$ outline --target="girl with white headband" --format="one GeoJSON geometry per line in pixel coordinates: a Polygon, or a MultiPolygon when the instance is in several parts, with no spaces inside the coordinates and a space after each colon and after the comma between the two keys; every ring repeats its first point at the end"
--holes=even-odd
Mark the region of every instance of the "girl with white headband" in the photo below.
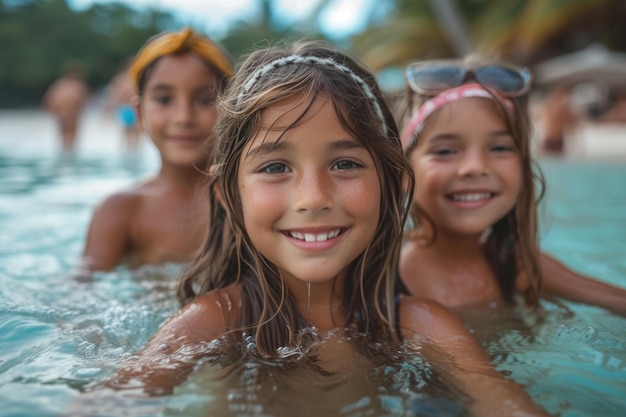
{"type": "Polygon", "coordinates": [[[408,65],[406,73],[409,90],[401,119],[403,124],[402,143],[416,178],[409,234],[401,253],[400,268],[401,279],[411,294],[434,300],[452,308],[496,302],[514,303],[520,295],[528,306],[537,306],[540,297],[548,294],[579,302],[598,305],[619,314],[626,315],[626,291],[576,273],[539,249],[537,217],[537,205],[543,195],[544,179],[532,160],[530,146],[530,123],[526,105],[532,76],[528,70],[507,65],[495,64],[483,65],[471,58],[465,61],[425,61],[408,65]]]}
{"type": "MultiPolygon", "coordinates": [[[[371,380],[349,379],[317,393],[312,380],[307,404],[294,403],[291,415],[340,415],[341,407],[325,400],[339,389],[358,404],[363,397],[357,395],[364,386],[376,387],[392,368],[377,368],[374,363],[408,362],[421,354],[431,367],[421,383],[405,381],[409,389],[427,398],[431,384],[445,387],[448,394],[477,416],[546,415],[519,385],[497,373],[484,352],[458,318],[442,306],[399,293],[396,268],[414,180],[403,154],[397,126],[371,73],[343,53],[321,42],[298,42],[289,47],[260,50],[249,55],[233,77],[218,105],[217,139],[212,169],[210,230],[202,250],[179,280],[179,298],[185,307],[162,325],[144,349],[104,385],[116,389],[141,386],[150,393],[165,393],[183,381],[201,358],[235,343],[234,358],[250,355],[265,362],[274,361],[273,376],[309,365],[320,376],[354,372],[344,366],[367,361],[371,380]],[[403,355],[400,345],[410,347],[403,355]]],[[[285,401],[288,410],[288,393],[276,401],[285,401]]],[[[273,414],[263,408],[259,414],[273,414]]]]}

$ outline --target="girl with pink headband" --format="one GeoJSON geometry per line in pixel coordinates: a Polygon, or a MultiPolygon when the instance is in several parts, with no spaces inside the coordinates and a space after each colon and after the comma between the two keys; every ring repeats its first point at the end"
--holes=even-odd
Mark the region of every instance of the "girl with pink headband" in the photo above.
{"type": "Polygon", "coordinates": [[[541,296],[552,295],[573,301],[597,305],[626,316],[626,291],[574,272],[539,249],[537,205],[544,193],[544,179],[531,157],[530,140],[531,125],[526,107],[531,79],[528,70],[505,65],[478,65],[474,63],[454,61],[426,61],[410,65],[405,72],[410,90],[400,118],[403,126],[401,137],[404,151],[413,169],[416,181],[410,225],[401,255],[399,268],[402,281],[411,294],[434,300],[450,308],[492,303],[513,304],[521,297],[527,306],[537,306],[541,296]]]}

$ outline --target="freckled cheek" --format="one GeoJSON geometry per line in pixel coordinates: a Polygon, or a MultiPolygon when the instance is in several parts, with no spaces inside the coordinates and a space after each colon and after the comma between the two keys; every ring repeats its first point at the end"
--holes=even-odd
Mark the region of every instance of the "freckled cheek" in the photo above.
{"type": "Polygon", "coordinates": [[[422,157],[414,156],[411,159],[411,166],[413,170],[415,178],[415,191],[425,192],[427,190],[436,188],[445,181],[445,179],[448,175],[445,169],[439,164],[433,163],[428,158],[422,157]]]}
{"type": "Polygon", "coordinates": [[[501,165],[497,167],[499,176],[505,184],[506,188],[512,193],[518,196],[521,191],[523,182],[521,164],[518,162],[505,161],[501,165]]]}
{"type": "Polygon", "coordinates": [[[263,223],[272,222],[283,213],[285,204],[285,196],[279,187],[270,187],[252,182],[240,182],[239,187],[243,210],[245,223],[263,223]]]}
{"type": "Polygon", "coordinates": [[[371,181],[354,183],[341,187],[337,190],[338,196],[342,196],[343,200],[350,209],[352,209],[354,214],[364,216],[371,217],[377,219],[380,215],[380,210],[381,192],[379,187],[373,188],[372,184],[378,184],[378,178],[372,178],[371,181]]]}
{"type": "Polygon", "coordinates": [[[431,168],[431,169],[415,170],[415,184],[414,201],[419,202],[423,204],[428,202],[428,200],[443,192],[445,189],[449,177],[443,170],[431,168]]]}

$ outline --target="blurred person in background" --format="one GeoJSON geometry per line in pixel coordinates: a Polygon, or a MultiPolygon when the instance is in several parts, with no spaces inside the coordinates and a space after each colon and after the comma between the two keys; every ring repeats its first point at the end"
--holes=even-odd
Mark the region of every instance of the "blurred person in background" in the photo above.
{"type": "Polygon", "coordinates": [[[540,147],[541,153],[546,154],[559,155],[564,153],[565,149],[565,142],[566,138],[575,127],[579,119],[572,108],[571,97],[571,86],[564,84],[557,86],[548,93],[541,106],[541,111],[539,117],[539,123],[541,127],[542,134],[540,147]]]}
{"type": "Polygon", "coordinates": [[[66,65],[62,76],[51,84],[46,91],[42,100],[42,106],[57,119],[60,132],[62,147],[64,152],[72,153],[74,151],[78,130],[79,120],[90,95],[90,89],[84,79],[84,75],[80,65],[76,61],[66,65]]]}
{"type": "Polygon", "coordinates": [[[123,140],[128,151],[135,152],[139,149],[141,129],[140,130],[135,109],[133,105],[133,99],[137,94],[131,79],[129,67],[131,61],[128,61],[122,70],[113,77],[110,82],[105,99],[104,110],[107,115],[114,115],[116,120],[122,128],[123,140]]]}
{"type": "Polygon", "coordinates": [[[109,271],[121,264],[133,270],[145,265],[157,266],[172,263],[186,263],[200,249],[208,224],[209,207],[206,191],[209,156],[213,146],[213,129],[217,116],[216,104],[218,95],[222,92],[233,73],[230,57],[213,41],[188,27],[178,32],[164,32],[149,39],[136,55],[130,67],[130,77],[137,95],[133,102],[139,125],[159,152],[161,163],[156,173],[128,188],[109,195],[94,210],[87,234],[82,261],[75,278],[89,280],[93,271],[109,271]]]}

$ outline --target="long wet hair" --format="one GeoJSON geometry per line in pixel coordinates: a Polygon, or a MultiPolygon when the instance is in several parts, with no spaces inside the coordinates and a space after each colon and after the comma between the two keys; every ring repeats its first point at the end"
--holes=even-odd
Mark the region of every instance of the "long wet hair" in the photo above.
{"type": "MultiPolygon", "coordinates": [[[[522,173],[521,189],[515,205],[512,210],[494,224],[483,246],[487,261],[497,279],[502,296],[508,303],[515,300],[517,278],[522,272],[527,276],[529,285],[524,294],[524,299],[527,304],[533,306],[538,303],[542,282],[542,275],[539,258],[540,254],[538,236],[538,206],[544,195],[546,184],[541,170],[531,156],[531,123],[528,108],[528,93],[521,96],[507,99],[514,105],[512,111],[505,108],[495,95],[492,101],[497,107],[514,139],[518,151],[522,173]]],[[[407,91],[398,102],[396,115],[400,124],[404,124],[420,106],[433,97],[414,93],[407,84],[407,91]]],[[[427,222],[433,232],[426,240],[426,245],[436,239],[436,227],[429,215],[415,202],[411,211],[407,237],[416,239],[423,224],[427,222]]],[[[493,63],[483,57],[471,55],[458,63],[470,69],[493,63]]],[[[433,115],[439,112],[435,111],[424,122],[414,135],[413,143],[404,151],[407,159],[420,141],[420,134],[428,124],[433,115]]],[[[470,77],[463,84],[480,82],[470,77]]]]}
{"type": "Polygon", "coordinates": [[[260,132],[262,112],[291,98],[299,97],[310,102],[298,120],[303,117],[314,100],[324,98],[331,103],[342,126],[368,149],[376,165],[381,190],[380,217],[373,239],[359,256],[347,266],[342,303],[345,307],[348,326],[376,341],[399,340],[395,305],[398,293],[397,266],[403,230],[413,192],[413,173],[402,152],[397,125],[371,73],[347,55],[321,41],[300,41],[289,45],[258,50],[248,55],[229,84],[218,104],[218,119],[215,129],[217,137],[210,188],[220,187],[222,198],[221,204],[214,192],[210,196],[210,230],[201,252],[183,273],[178,284],[178,296],[183,305],[202,293],[236,284],[242,287],[240,330],[254,338],[258,350],[262,355],[275,356],[278,347],[299,345],[299,330],[307,327],[308,323],[299,312],[278,270],[252,243],[245,229],[237,175],[244,148],[260,132]],[[316,57],[307,62],[302,60],[308,57],[316,57]]]}

